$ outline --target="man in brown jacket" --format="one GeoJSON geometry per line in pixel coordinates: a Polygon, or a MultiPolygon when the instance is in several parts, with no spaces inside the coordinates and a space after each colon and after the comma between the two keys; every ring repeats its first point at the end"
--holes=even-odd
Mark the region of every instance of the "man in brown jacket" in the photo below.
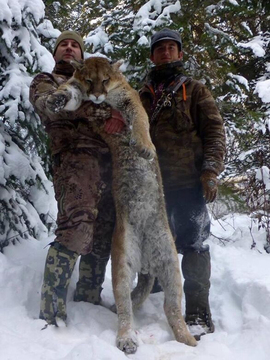
{"type": "Polygon", "coordinates": [[[77,258],[81,255],[79,270],[79,280],[77,284],[74,299],[76,301],[86,301],[99,304],[106,265],[110,255],[111,240],[115,217],[114,208],[111,192],[111,160],[109,150],[105,142],[92,130],[91,121],[101,117],[106,119],[105,128],[108,133],[120,132],[124,124],[120,114],[106,105],[95,105],[90,101],[84,102],[77,111],[60,111],[56,113],[50,110],[52,100],[51,95],[58,89],[59,85],[66,81],[72,76],[74,69],[70,63],[70,59],[82,60],[84,56],[84,46],[82,38],[74,31],[64,31],[56,41],[54,52],[55,66],[52,73],[40,73],[33,79],[30,89],[30,100],[39,116],[48,134],[53,163],[53,181],[58,208],[56,236],[55,241],[50,244],[46,260],[41,298],[40,318],[51,324],[58,326],[62,321],[66,322],[66,296],[69,283],[77,258]]]}
{"type": "MultiPolygon", "coordinates": [[[[183,255],[182,264],[182,270],[185,281],[184,288],[186,303],[186,322],[190,325],[201,325],[197,338],[203,334],[215,331],[209,304],[210,272],[210,259],[209,246],[203,243],[208,237],[210,233],[210,221],[206,204],[213,201],[216,197],[218,184],[217,177],[223,170],[223,160],[225,152],[225,134],[222,120],[214,100],[208,89],[200,82],[184,76],[182,64],[182,42],[178,32],[166,28],[152,35],[151,42],[151,59],[155,66],[151,69],[146,83],[140,92],[141,99],[149,116],[151,137],[156,147],[162,174],[168,216],[175,239],[178,252],[183,255]]],[[[155,283],[153,292],[160,291],[159,283],[155,283]]]]}

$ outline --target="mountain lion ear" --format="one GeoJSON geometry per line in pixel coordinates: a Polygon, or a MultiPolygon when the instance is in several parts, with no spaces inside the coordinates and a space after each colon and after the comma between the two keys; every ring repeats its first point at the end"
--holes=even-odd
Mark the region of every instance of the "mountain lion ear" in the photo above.
{"type": "Polygon", "coordinates": [[[113,70],[117,70],[115,71],[119,70],[119,69],[124,62],[124,60],[118,60],[118,61],[112,64],[112,65],[113,70]]]}
{"type": "Polygon", "coordinates": [[[80,60],[82,61],[78,61],[74,59],[70,61],[70,63],[74,68],[76,70],[80,70],[82,69],[84,65],[84,61],[80,60]]]}

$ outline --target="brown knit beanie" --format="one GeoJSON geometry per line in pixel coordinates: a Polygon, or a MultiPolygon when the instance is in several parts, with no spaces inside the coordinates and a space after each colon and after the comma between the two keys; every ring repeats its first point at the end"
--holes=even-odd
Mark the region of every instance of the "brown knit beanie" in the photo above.
{"type": "Polygon", "coordinates": [[[56,40],[56,42],[54,48],[53,55],[55,55],[55,53],[60,42],[64,40],[69,39],[76,41],[79,45],[81,49],[82,59],[84,59],[84,45],[82,37],[76,32],[74,31],[66,30],[68,31],[63,31],[56,40]]]}

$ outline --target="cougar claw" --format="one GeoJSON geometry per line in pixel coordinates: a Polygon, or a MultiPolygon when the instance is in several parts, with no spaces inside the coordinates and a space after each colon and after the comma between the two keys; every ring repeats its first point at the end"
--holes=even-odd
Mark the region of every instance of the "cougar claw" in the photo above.
{"type": "Polygon", "coordinates": [[[147,146],[141,143],[138,143],[135,139],[131,139],[130,142],[130,146],[133,146],[137,152],[139,156],[147,160],[153,160],[153,159],[155,156],[156,152],[154,146],[147,146]]]}
{"type": "Polygon", "coordinates": [[[137,147],[138,154],[143,158],[147,160],[153,160],[154,156],[155,156],[155,152],[152,150],[148,148],[143,148],[139,147],[138,149],[137,147]]]}

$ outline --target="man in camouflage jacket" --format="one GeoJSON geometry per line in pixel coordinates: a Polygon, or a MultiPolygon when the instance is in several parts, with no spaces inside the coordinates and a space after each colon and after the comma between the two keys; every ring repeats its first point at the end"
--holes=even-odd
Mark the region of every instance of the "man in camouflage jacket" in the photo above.
{"type": "MultiPolygon", "coordinates": [[[[190,325],[202,325],[197,337],[204,333],[213,332],[214,330],[209,303],[210,273],[210,259],[209,246],[202,243],[208,238],[210,231],[210,221],[207,209],[206,203],[214,201],[217,193],[217,177],[223,170],[223,160],[225,152],[225,135],[223,122],[214,100],[208,89],[200,82],[184,76],[182,66],[182,42],[178,32],[166,28],[152,35],[151,42],[151,59],[155,66],[150,71],[147,82],[140,91],[141,100],[149,116],[151,137],[156,147],[162,174],[168,216],[175,239],[178,252],[183,254],[182,266],[186,304],[186,322],[190,325]]],[[[153,291],[160,291],[159,286],[156,282],[153,291]]]]}
{"type": "Polygon", "coordinates": [[[77,111],[61,111],[54,114],[50,109],[51,95],[58,89],[59,85],[66,81],[72,76],[74,69],[69,63],[70,59],[82,60],[84,50],[83,39],[74,31],[64,31],[56,41],[54,52],[55,67],[52,73],[40,73],[33,79],[30,89],[30,100],[39,116],[48,134],[53,163],[53,181],[58,208],[56,238],[49,248],[46,260],[41,298],[40,318],[46,320],[48,324],[53,324],[58,326],[61,321],[66,321],[66,296],[69,283],[77,258],[81,255],[79,270],[79,280],[77,284],[74,299],[76,301],[88,301],[96,304],[100,303],[100,294],[104,277],[106,265],[110,255],[111,240],[115,217],[114,208],[111,192],[111,160],[108,147],[104,142],[92,129],[91,122],[97,118],[107,119],[105,127],[108,133],[119,132],[123,125],[120,114],[113,110],[108,105],[98,106],[89,101],[83,103],[77,111]]]}

